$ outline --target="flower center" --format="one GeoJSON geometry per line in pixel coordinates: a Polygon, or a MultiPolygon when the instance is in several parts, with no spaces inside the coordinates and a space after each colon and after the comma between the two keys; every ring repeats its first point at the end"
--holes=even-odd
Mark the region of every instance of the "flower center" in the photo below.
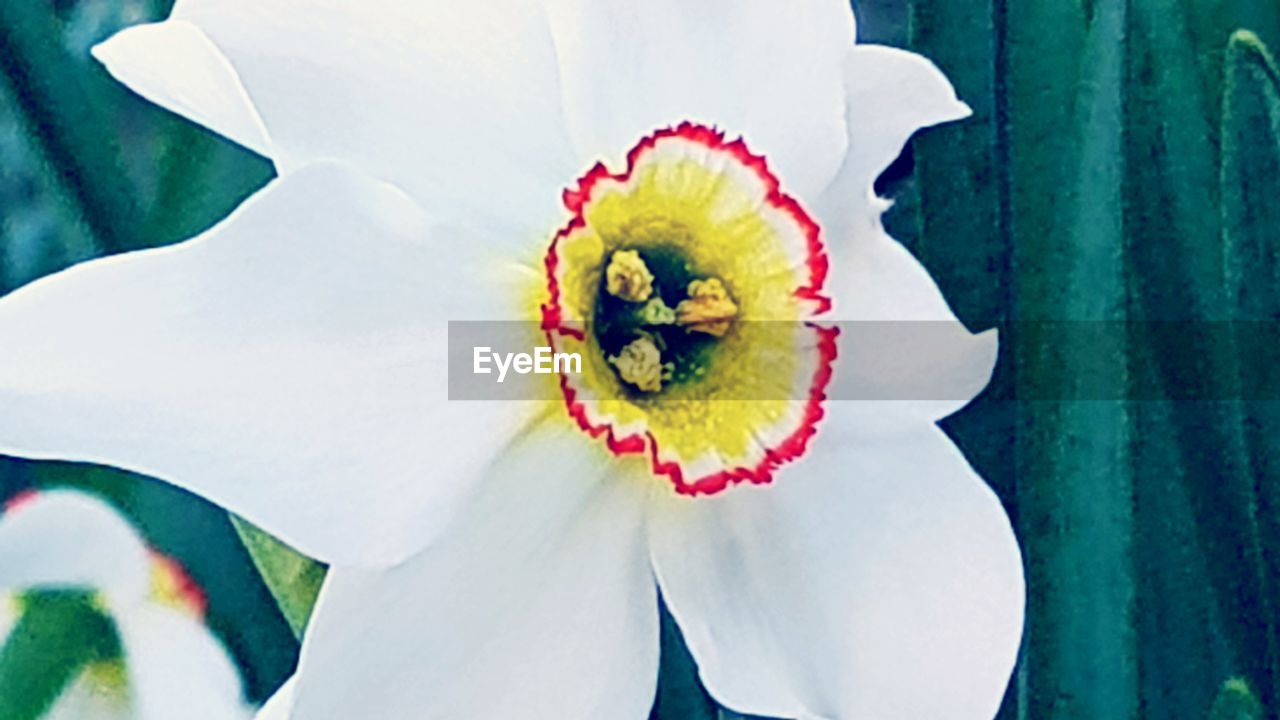
{"type": "Polygon", "coordinates": [[[596,339],[622,382],[637,393],[661,393],[664,384],[695,382],[706,374],[709,357],[717,342],[728,333],[739,310],[721,280],[715,277],[701,278],[677,249],[654,246],[643,250],[627,249],[614,251],[607,263],[602,291],[598,292],[592,325],[596,339]]]}
{"type": "Polygon", "coordinates": [[[582,373],[560,377],[569,414],[590,436],[603,438],[613,453],[647,453],[654,474],[670,478],[678,491],[692,495],[714,493],[740,481],[769,482],[777,468],[803,454],[820,418],[835,356],[835,331],[812,322],[830,306],[821,292],[828,267],[818,227],[796,201],[783,193],[763,158],[752,155],[741,140],[728,142],[720,132],[688,123],[644,138],[629,154],[627,171],[617,175],[598,165],[564,196],[574,218],[554,239],[546,257],[548,299],[543,308],[544,328],[555,350],[582,355],[582,373]]]}

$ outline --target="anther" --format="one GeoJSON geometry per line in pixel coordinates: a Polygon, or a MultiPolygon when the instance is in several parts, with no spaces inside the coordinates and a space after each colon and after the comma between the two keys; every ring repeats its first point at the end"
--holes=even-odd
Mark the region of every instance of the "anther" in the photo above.
{"type": "Polygon", "coordinates": [[[606,269],[606,288],[609,294],[625,301],[637,303],[643,303],[652,296],[654,277],[639,254],[632,249],[614,252],[606,269]]]}
{"type": "Polygon", "coordinates": [[[716,337],[723,337],[728,331],[738,312],[738,308],[719,279],[712,278],[705,280],[693,280],[688,287],[689,298],[679,303],[676,309],[677,323],[690,331],[706,333],[716,337]]]}
{"type": "Polygon", "coordinates": [[[608,360],[616,368],[621,379],[643,392],[654,393],[661,391],[663,380],[671,378],[672,366],[662,363],[661,354],[653,339],[647,336],[642,336],[624,347],[619,355],[608,360]]]}

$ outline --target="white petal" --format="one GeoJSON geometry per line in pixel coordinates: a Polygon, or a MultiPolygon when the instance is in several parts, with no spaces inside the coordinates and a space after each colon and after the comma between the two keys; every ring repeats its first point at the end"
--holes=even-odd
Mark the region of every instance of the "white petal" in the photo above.
{"type": "Polygon", "coordinates": [[[822,214],[830,204],[862,203],[870,196],[875,179],[900,153],[911,136],[922,128],[968,117],[972,111],[958,99],[949,81],[930,61],[916,54],[895,48],[871,45],[858,45],[845,56],[844,77],[847,106],[848,151],[836,182],[826,191],[818,210],[822,214]]]}
{"type": "Polygon", "coordinates": [[[740,488],[706,500],[673,499],[651,517],[654,562],[664,596],[684,633],[709,689],[725,706],[748,713],[844,720],[991,719],[997,710],[1015,660],[1022,626],[1024,587],[1018,546],[999,502],[941,431],[931,428],[892,442],[835,448],[819,434],[810,456],[768,486],[740,488]]]}
{"type": "Polygon", "coordinates": [[[875,197],[873,186],[877,177],[899,154],[910,136],[923,127],[968,116],[968,108],[958,101],[949,82],[928,60],[906,51],[876,46],[859,46],[847,54],[845,79],[847,84],[849,147],[838,177],[827,190],[815,207],[833,262],[829,287],[836,300],[836,315],[843,320],[954,320],[954,316],[929,276],[910,255],[885,233],[879,219],[887,205],[875,197]]]}
{"type": "Polygon", "coordinates": [[[584,159],[619,161],[620,156],[653,130],[687,120],[718,126],[733,136],[744,135],[753,153],[765,155],[787,191],[798,195],[802,202],[811,202],[835,175],[845,148],[843,58],[854,43],[855,31],[850,3],[840,0],[698,0],[655,0],[639,3],[586,0],[548,0],[564,80],[565,104],[573,137],[584,159]]]}
{"type": "Polygon", "coordinates": [[[863,45],[847,53],[845,72],[848,112],[849,148],[839,175],[815,206],[832,261],[828,289],[834,301],[833,317],[848,322],[841,341],[839,366],[830,395],[843,401],[835,406],[855,420],[843,425],[865,432],[897,431],[920,420],[937,420],[958,411],[987,386],[999,350],[995,333],[970,334],[959,322],[925,268],[884,231],[880,217],[888,205],[876,197],[873,188],[876,178],[899,154],[911,135],[923,127],[967,117],[971,111],[961,103],[944,75],[924,57],[893,48],[863,45]]]}
{"type": "Polygon", "coordinates": [[[422,547],[448,518],[449,510],[493,451],[523,420],[507,402],[448,402],[447,321],[473,306],[485,318],[484,297],[502,295],[475,277],[483,263],[463,256],[484,244],[426,225],[418,208],[400,192],[325,164],[276,181],[210,232],[185,244],[90,262],[0,298],[0,452],[11,455],[84,461],[112,465],[170,480],[256,523],[308,554],[326,561],[397,562],[422,547]]]}
{"type": "Polygon", "coordinates": [[[147,551],[142,539],[125,519],[107,504],[88,495],[69,491],[46,491],[0,515],[0,590],[17,591],[35,588],[80,588],[104,591],[119,603],[130,603],[144,596],[148,590],[150,581],[147,551]]]}
{"type": "Polygon", "coordinates": [[[103,684],[104,680],[95,673],[102,669],[90,667],[84,670],[64,689],[41,720],[140,720],[130,704],[126,688],[103,684]]]}
{"type": "Polygon", "coordinates": [[[242,701],[239,676],[224,649],[203,625],[179,611],[154,605],[141,605],[116,613],[115,620],[120,635],[130,686],[130,698],[137,720],[237,720],[250,718],[250,713],[242,701]]]}
{"type": "Polygon", "coordinates": [[[367,717],[390,718],[520,718],[524,720],[589,720],[644,717],[653,701],[658,659],[658,613],[655,588],[646,555],[642,521],[647,483],[602,477],[613,460],[578,431],[557,425],[558,438],[546,432],[530,433],[496,461],[481,497],[436,544],[401,566],[381,572],[335,568],[330,572],[306,636],[296,690],[294,720],[367,717]]]}
{"type": "Polygon", "coordinates": [[[255,716],[255,720],[288,720],[293,712],[294,700],[294,693],[296,685],[296,677],[290,677],[271,697],[262,707],[255,716]]]}
{"type": "MultiPolygon", "coordinates": [[[[172,16],[198,26],[229,59],[270,134],[274,159],[283,174],[320,159],[339,159],[406,190],[438,218],[504,218],[523,242],[541,238],[562,221],[559,191],[579,174],[565,128],[555,56],[542,6],[531,0],[492,0],[474,3],[373,0],[354,4],[345,0],[183,0],[172,16]]],[[[134,64],[165,64],[191,56],[193,50],[164,48],[161,54],[133,57],[134,64]]],[[[166,73],[166,92],[175,93],[168,80],[184,87],[202,79],[166,73]]],[[[126,82],[143,73],[119,74],[126,82]]]]}
{"type": "Polygon", "coordinates": [[[901,245],[884,233],[877,218],[857,236],[841,239],[842,249],[834,252],[831,276],[834,316],[842,321],[836,372],[828,392],[831,412],[842,414],[841,429],[863,433],[895,432],[920,422],[941,420],[963,408],[988,386],[998,357],[998,334],[993,330],[973,335],[956,318],[925,268],[901,245]]]}
{"type": "Polygon", "coordinates": [[[835,267],[831,274],[832,290],[836,304],[834,313],[840,320],[863,321],[955,322],[956,318],[939,289],[925,268],[899,243],[884,232],[877,218],[866,226],[855,230],[853,235],[833,238],[832,244],[840,247],[838,253],[833,249],[835,267]]]}
{"type": "Polygon", "coordinates": [[[131,27],[93,48],[93,55],[119,80],[147,99],[213,130],[263,155],[271,156],[270,141],[264,125],[232,66],[212,42],[195,26],[187,22],[176,21],[131,27]]]}

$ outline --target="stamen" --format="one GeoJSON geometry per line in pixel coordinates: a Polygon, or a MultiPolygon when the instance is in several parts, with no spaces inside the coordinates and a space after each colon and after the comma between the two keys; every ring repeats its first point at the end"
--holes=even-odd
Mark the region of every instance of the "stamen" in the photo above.
{"type": "Polygon", "coordinates": [[[689,298],[679,303],[676,310],[677,322],[690,331],[706,333],[716,337],[723,337],[728,331],[738,312],[738,307],[730,297],[722,282],[717,277],[704,280],[693,280],[688,287],[689,298]]]}
{"type": "Polygon", "coordinates": [[[673,368],[670,364],[663,364],[659,349],[650,336],[642,336],[624,347],[619,355],[608,360],[616,368],[621,379],[643,392],[656,393],[661,391],[663,381],[669,379],[673,368]]]}
{"type": "Polygon", "coordinates": [[[609,294],[628,302],[643,303],[652,296],[654,277],[636,250],[624,250],[613,253],[606,271],[606,289],[609,294]]]}

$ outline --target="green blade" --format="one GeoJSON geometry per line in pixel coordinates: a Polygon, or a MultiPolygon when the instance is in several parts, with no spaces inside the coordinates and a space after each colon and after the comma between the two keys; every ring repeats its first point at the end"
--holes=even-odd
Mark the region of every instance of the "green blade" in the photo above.
{"type": "Polygon", "coordinates": [[[1242,481],[1255,504],[1247,518],[1254,522],[1250,548],[1259,566],[1257,584],[1263,603],[1255,612],[1265,613],[1261,627],[1246,627],[1247,651],[1268,661],[1265,672],[1253,666],[1248,669],[1269,703],[1280,701],[1280,632],[1274,619],[1276,594],[1280,587],[1280,488],[1280,453],[1274,441],[1280,427],[1280,406],[1274,401],[1250,401],[1258,378],[1270,375],[1270,349],[1252,344],[1250,322],[1280,320],[1280,208],[1276,202],[1280,195],[1280,71],[1264,43],[1252,32],[1240,31],[1232,35],[1226,54],[1222,128],[1221,208],[1225,287],[1232,318],[1243,322],[1237,344],[1246,414],[1241,423],[1242,441],[1248,461],[1246,477],[1242,481]]]}
{"type": "Polygon", "coordinates": [[[1087,370],[1103,362],[1121,387],[1127,379],[1127,335],[1115,332],[1103,349],[1083,340],[1086,333],[1063,333],[1040,321],[1101,322],[1124,320],[1128,308],[1128,287],[1124,264],[1122,129],[1126,2],[1099,0],[1085,7],[1073,2],[1010,3],[1006,28],[1008,114],[1012,188],[1010,226],[1016,250],[1016,312],[1025,336],[1014,339],[1018,390],[1027,397],[1063,398],[1062,402],[1024,402],[1020,407],[1018,523],[1027,563],[1029,598],[1020,718],[1126,720],[1138,717],[1138,652],[1133,623],[1135,597],[1130,408],[1121,400],[1078,401],[1090,391],[1087,370]]]}
{"type": "Polygon", "coordinates": [[[1206,401],[1153,404],[1145,408],[1142,435],[1148,441],[1136,446],[1137,499],[1143,536],[1142,638],[1149,649],[1143,665],[1152,682],[1153,712],[1179,712],[1209,705],[1217,688],[1204,681],[1237,671],[1254,682],[1264,697],[1274,696],[1276,670],[1274,601],[1265,576],[1253,476],[1245,442],[1236,347],[1212,325],[1233,317],[1223,273],[1220,166],[1222,58],[1229,2],[1213,13],[1192,3],[1133,0],[1127,111],[1127,230],[1137,318],[1176,322],[1173,326],[1142,325],[1142,362],[1154,368],[1164,390],[1194,389],[1206,401]]]}
{"type": "Polygon", "coordinates": [[[232,516],[233,523],[261,575],[296,637],[301,638],[312,611],[326,572],[325,566],[299,553],[274,537],[242,519],[232,516]]]}

